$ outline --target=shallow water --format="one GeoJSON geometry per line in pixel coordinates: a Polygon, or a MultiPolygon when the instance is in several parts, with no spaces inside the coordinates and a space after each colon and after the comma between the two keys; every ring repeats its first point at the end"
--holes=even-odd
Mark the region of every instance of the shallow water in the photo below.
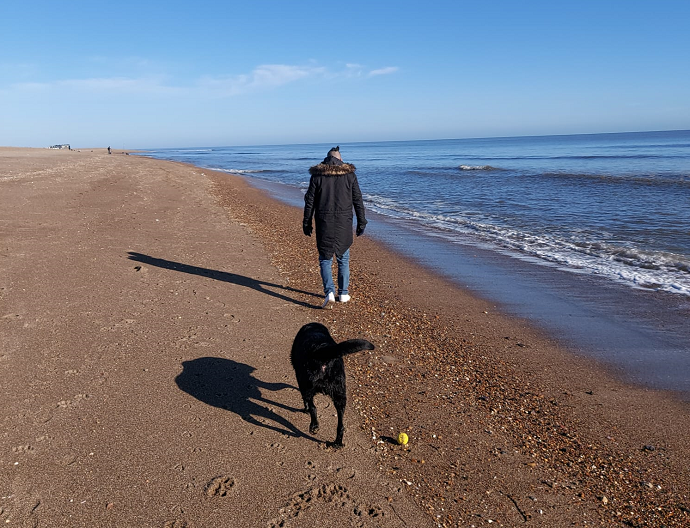
{"type": "MultiPolygon", "coordinates": [[[[340,148],[345,160],[355,164],[368,209],[392,219],[404,220],[429,235],[446,237],[449,241],[502,251],[546,265],[556,264],[568,271],[595,275],[636,288],[650,289],[690,296],[690,131],[638,133],[343,144],[340,148]]],[[[155,157],[185,161],[201,166],[305,189],[308,183],[308,167],[321,161],[329,145],[285,145],[281,146],[231,147],[200,149],[166,149],[148,152],[155,157]]]]}
{"type": "MultiPolygon", "coordinates": [[[[498,305],[505,311],[529,319],[573,349],[605,362],[627,379],[660,389],[690,392],[690,138],[690,131],[644,133],[345,144],[340,147],[345,161],[355,163],[371,222],[366,233],[498,305]]],[[[301,208],[308,179],[308,167],[319,162],[332,145],[291,145],[197,149],[165,149],[146,153],[154,157],[181,161],[240,175],[286,202],[301,208]]]]}
{"type": "MultiPolygon", "coordinates": [[[[369,213],[366,235],[376,238],[393,249],[478,295],[497,304],[503,312],[527,319],[574,352],[596,359],[606,365],[621,379],[653,388],[677,392],[680,397],[690,401],[690,297],[636,289],[589,274],[574,274],[552,266],[546,266],[490,250],[449,241],[446,237],[431,236],[411,222],[394,221],[384,216],[369,213]]],[[[303,207],[303,193],[293,187],[251,178],[246,178],[251,184],[266,191],[275,198],[295,207],[303,207]]]]}

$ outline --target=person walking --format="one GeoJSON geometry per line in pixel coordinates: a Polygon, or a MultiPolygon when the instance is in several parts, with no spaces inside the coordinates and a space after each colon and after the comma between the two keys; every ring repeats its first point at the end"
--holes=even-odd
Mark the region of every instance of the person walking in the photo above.
{"type": "Polygon", "coordinates": [[[320,270],[325,296],[322,308],[326,308],[336,300],[332,272],[333,255],[335,255],[338,269],[338,301],[344,303],[350,301],[349,288],[350,273],[349,269],[350,247],[353,242],[352,228],[353,224],[353,207],[357,219],[356,236],[362,235],[367,223],[362,196],[355,171],[355,166],[342,161],[339,146],[331,149],[323,161],[308,170],[311,176],[309,186],[304,198],[305,202],[303,221],[303,231],[306,236],[312,236],[312,217],[315,217],[316,233],[316,241],[319,257],[320,270]]]}

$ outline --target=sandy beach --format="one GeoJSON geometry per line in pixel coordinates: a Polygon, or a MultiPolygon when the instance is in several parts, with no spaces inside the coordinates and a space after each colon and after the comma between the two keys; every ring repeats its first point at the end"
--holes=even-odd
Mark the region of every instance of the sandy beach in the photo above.
{"type": "Polygon", "coordinates": [[[322,295],[314,240],[301,235],[301,210],[273,200],[237,176],[101,149],[70,151],[0,148],[0,372],[3,397],[0,467],[0,522],[6,526],[41,527],[148,526],[157,528],[359,526],[678,526],[690,525],[690,406],[670,394],[625,384],[591,360],[575,356],[520,319],[505,316],[492,306],[364,236],[356,239],[352,249],[352,302],[320,311],[322,295]],[[324,444],[335,437],[335,412],[329,399],[316,399],[323,425],[312,437],[288,357],[296,330],[311,320],[327,324],[336,340],[360,337],[373,341],[377,349],[347,358],[349,396],[344,449],[334,450],[324,444]],[[409,434],[409,444],[401,447],[393,440],[400,431],[409,434]]]}

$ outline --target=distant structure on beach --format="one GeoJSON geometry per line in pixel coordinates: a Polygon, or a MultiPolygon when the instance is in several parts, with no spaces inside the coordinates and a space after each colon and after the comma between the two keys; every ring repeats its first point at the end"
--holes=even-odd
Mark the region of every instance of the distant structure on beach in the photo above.
{"type": "Polygon", "coordinates": [[[64,149],[71,150],[70,144],[57,144],[49,147],[51,149],[64,149]]]}

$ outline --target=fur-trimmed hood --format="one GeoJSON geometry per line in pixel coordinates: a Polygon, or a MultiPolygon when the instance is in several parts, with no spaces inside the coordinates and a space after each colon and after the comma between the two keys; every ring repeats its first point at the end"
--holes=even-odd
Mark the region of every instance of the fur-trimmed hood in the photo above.
{"type": "Polygon", "coordinates": [[[309,169],[309,173],[313,175],[336,176],[354,173],[356,169],[354,165],[349,163],[335,164],[323,163],[313,166],[309,169]]]}

